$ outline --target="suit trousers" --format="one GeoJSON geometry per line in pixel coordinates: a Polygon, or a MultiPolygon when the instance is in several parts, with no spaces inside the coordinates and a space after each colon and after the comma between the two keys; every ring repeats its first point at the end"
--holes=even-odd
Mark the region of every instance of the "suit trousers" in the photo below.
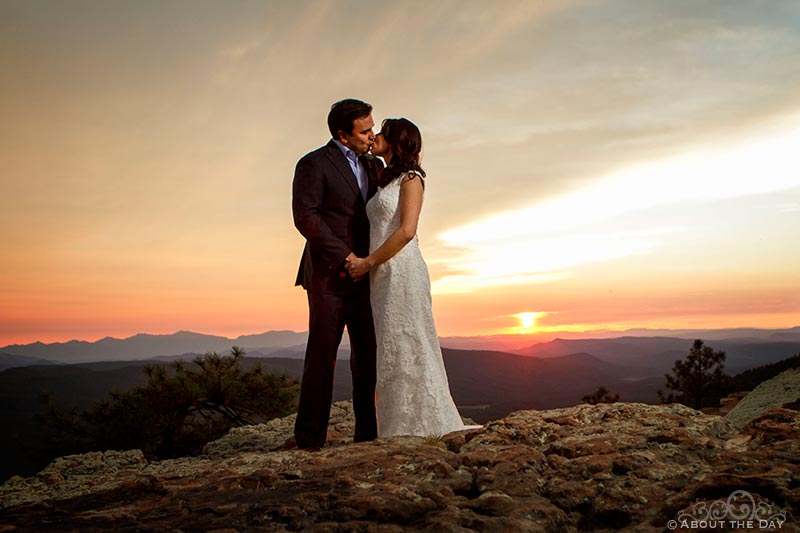
{"type": "Polygon", "coordinates": [[[368,278],[357,283],[356,291],[350,294],[336,294],[317,291],[307,291],[309,306],[309,331],[295,429],[295,439],[299,448],[323,447],[326,439],[333,393],[334,373],[338,349],[346,325],[351,345],[350,365],[353,387],[353,405],[355,417],[355,442],[374,440],[377,436],[375,400],[376,372],[376,342],[368,288],[368,278]]]}

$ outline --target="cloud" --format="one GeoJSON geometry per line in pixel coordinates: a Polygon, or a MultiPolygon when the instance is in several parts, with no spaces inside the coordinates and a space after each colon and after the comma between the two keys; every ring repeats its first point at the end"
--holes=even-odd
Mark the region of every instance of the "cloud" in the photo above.
{"type": "Polygon", "coordinates": [[[438,287],[440,291],[457,291],[484,287],[489,279],[492,284],[502,284],[504,277],[516,285],[526,276],[561,275],[573,267],[646,253],[677,234],[706,231],[703,226],[680,227],[680,221],[663,214],[665,207],[693,205],[697,209],[720,200],[793,190],[800,187],[800,165],[796,157],[800,128],[800,114],[780,122],[779,128],[720,146],[697,148],[693,151],[667,160],[642,163],[599,178],[584,189],[521,209],[489,216],[439,234],[439,238],[449,246],[461,250],[444,260],[464,271],[459,277],[445,277],[438,287]],[[629,215],[650,211],[661,214],[631,230],[629,215]]]}

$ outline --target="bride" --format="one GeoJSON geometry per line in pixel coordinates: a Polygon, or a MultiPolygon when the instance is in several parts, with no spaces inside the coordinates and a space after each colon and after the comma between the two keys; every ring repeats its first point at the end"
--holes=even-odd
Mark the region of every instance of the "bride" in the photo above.
{"type": "Polygon", "coordinates": [[[350,260],[347,265],[350,275],[357,279],[370,272],[371,303],[377,341],[377,416],[379,437],[399,435],[442,435],[450,432],[481,427],[464,425],[452,398],[432,314],[429,274],[419,248],[416,231],[423,200],[425,171],[420,167],[421,135],[418,128],[406,118],[383,120],[381,132],[376,135],[372,150],[374,155],[383,157],[387,165],[380,177],[378,191],[369,201],[366,207],[370,223],[370,256],[350,260]]]}

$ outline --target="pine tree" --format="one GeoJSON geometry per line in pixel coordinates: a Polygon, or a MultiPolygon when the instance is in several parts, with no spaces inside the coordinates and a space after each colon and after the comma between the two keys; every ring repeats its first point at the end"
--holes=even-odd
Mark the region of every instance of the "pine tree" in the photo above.
{"type": "Polygon", "coordinates": [[[205,443],[223,436],[231,427],[252,424],[291,413],[295,409],[298,386],[297,380],[285,375],[267,372],[258,364],[249,370],[242,370],[243,351],[235,346],[228,357],[213,352],[197,357],[190,365],[179,361],[172,364],[170,372],[164,365],[147,365],[144,370],[148,378],[147,384],[122,392],[113,392],[90,409],[80,412],[74,409],[61,409],[55,406],[51,395],[42,395],[42,416],[57,454],[113,449],[140,449],[150,458],[166,458],[200,453],[205,443]]]}
{"type": "Polygon", "coordinates": [[[665,374],[667,388],[680,393],[676,395],[671,393],[665,396],[660,389],[658,394],[662,402],[675,402],[682,403],[696,409],[717,404],[724,391],[726,383],[729,378],[724,373],[724,363],[726,356],[724,351],[715,351],[709,346],[704,345],[703,340],[695,340],[685,360],[676,360],[671,374],[665,374]]]}

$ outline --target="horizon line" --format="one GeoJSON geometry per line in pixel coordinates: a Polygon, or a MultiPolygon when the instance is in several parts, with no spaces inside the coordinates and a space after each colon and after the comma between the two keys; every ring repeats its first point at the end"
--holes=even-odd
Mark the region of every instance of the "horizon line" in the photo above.
{"type": "MultiPolygon", "coordinates": [[[[496,333],[469,335],[451,335],[445,336],[439,335],[439,339],[472,339],[504,337],[509,338],[532,338],[544,336],[552,337],[562,333],[571,335],[590,334],[642,332],[677,332],[685,335],[694,332],[720,332],[746,330],[765,332],[779,332],[800,329],[800,324],[794,326],[775,328],[769,328],[745,326],[738,326],[723,328],[651,328],[641,327],[622,329],[612,329],[606,328],[578,331],[571,330],[537,331],[525,333],[521,332],[513,333],[496,333]]],[[[21,347],[40,344],[45,346],[62,345],[73,343],[81,343],[94,344],[106,340],[126,341],[140,336],[159,337],[169,337],[184,333],[203,336],[216,337],[233,341],[246,337],[258,336],[273,333],[308,334],[308,330],[298,331],[287,329],[268,330],[257,333],[247,333],[232,337],[211,333],[206,333],[182,329],[169,333],[156,333],[140,332],[124,337],[116,337],[108,335],[92,340],[74,338],[64,341],[44,342],[39,340],[27,343],[16,343],[0,346],[0,350],[15,347],[21,347]]],[[[343,343],[347,341],[343,336],[343,343]]]]}

